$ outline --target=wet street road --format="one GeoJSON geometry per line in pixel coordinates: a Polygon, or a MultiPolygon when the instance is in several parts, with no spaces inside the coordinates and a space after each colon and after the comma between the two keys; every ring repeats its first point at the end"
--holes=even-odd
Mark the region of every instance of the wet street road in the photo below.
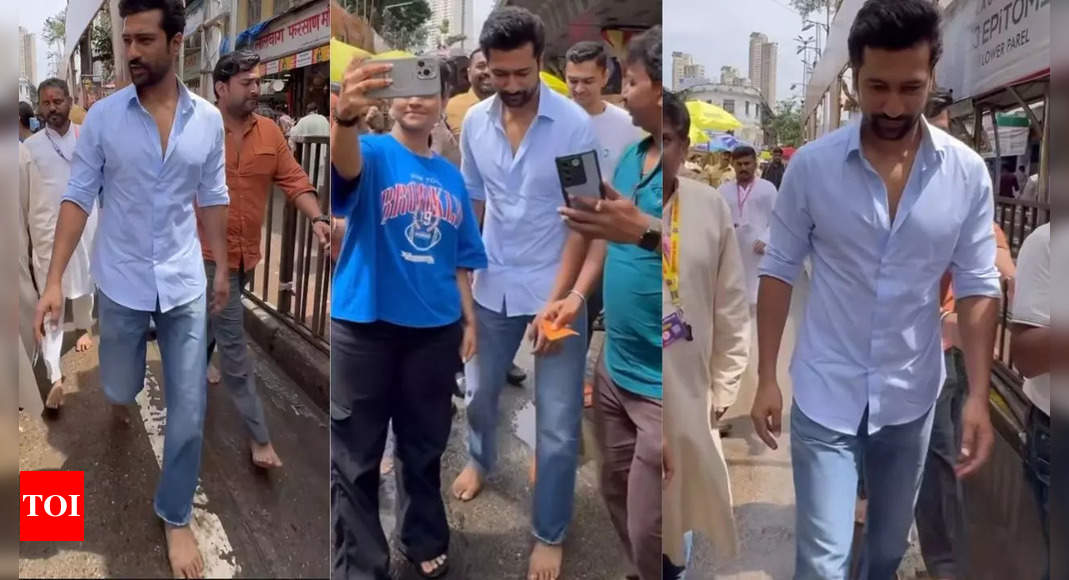
{"type": "MultiPolygon", "coordinates": [[[[194,529],[205,556],[207,577],[326,577],[329,573],[329,445],[327,417],[256,345],[252,345],[258,384],[275,447],[286,466],[278,472],[266,473],[251,464],[245,427],[221,385],[208,386],[208,406],[200,484],[195,500],[194,529]]],[[[20,470],[80,470],[85,472],[85,542],[22,543],[20,553],[20,577],[170,577],[161,523],[153,514],[152,503],[162,453],[164,417],[161,364],[156,343],[149,343],[147,384],[131,414],[132,424],[122,428],[112,424],[108,404],[100,388],[96,348],[84,353],[67,352],[62,360],[69,392],[61,415],[55,418],[32,417],[20,412],[20,470]]]]}

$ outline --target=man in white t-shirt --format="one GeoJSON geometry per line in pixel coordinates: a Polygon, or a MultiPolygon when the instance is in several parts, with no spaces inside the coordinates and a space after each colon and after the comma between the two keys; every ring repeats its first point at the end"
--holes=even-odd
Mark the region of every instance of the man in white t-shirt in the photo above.
{"type": "MultiPolygon", "coordinates": [[[[1044,532],[1049,544],[1049,498],[1051,450],[1051,428],[1050,424],[1051,394],[1050,379],[1052,338],[1051,323],[1051,278],[1050,223],[1037,227],[1024,241],[1018,255],[1015,292],[1011,312],[1011,356],[1017,369],[1025,377],[1024,388],[1025,394],[1032,403],[1028,418],[1028,440],[1026,462],[1028,478],[1032,482],[1040,508],[1044,532]]],[[[1043,578],[1049,578],[1049,570],[1043,578]]]]}
{"type": "MultiPolygon", "coordinates": [[[[319,112],[319,107],[314,101],[307,105],[307,114],[294,125],[289,134],[289,142],[291,149],[296,150],[296,144],[299,139],[307,137],[319,137],[330,138],[330,121],[319,112]]],[[[319,154],[320,158],[318,174],[309,176],[312,180],[314,186],[318,189],[324,185],[328,176],[327,169],[329,165],[327,147],[319,147],[319,154]]],[[[299,163],[304,160],[298,159],[299,163]]]]}
{"type": "Polygon", "coordinates": [[[583,41],[572,46],[566,53],[565,77],[573,100],[587,111],[593,120],[594,130],[600,146],[599,157],[600,171],[604,181],[612,182],[616,166],[624,150],[642,137],[642,132],[632,121],[630,114],[623,109],[603,100],[602,93],[609,79],[608,56],[603,44],[595,41],[583,41]]]}

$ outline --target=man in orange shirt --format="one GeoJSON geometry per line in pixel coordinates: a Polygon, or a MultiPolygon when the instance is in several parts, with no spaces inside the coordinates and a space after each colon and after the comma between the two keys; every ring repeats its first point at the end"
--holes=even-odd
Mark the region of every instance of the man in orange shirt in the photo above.
{"type": "MultiPolygon", "coordinates": [[[[271,183],[277,183],[300,212],[312,220],[314,233],[324,247],[328,246],[330,237],[330,219],[320,208],[316,192],[307,175],[295,159],[280,128],[269,119],[253,113],[258,104],[260,77],[257,68],[259,57],[255,53],[240,50],[221,57],[213,72],[214,89],[224,124],[227,183],[230,195],[227,234],[228,261],[231,285],[229,301],[219,313],[210,317],[208,335],[219,347],[222,379],[250,431],[253,463],[262,468],[275,468],[283,465],[271,444],[261,402],[255,390],[255,377],[245,341],[241,297],[247,274],[255,268],[260,259],[261,235],[266,204],[271,200],[271,183]]],[[[204,245],[205,269],[211,280],[216,266],[208,246],[204,245]]],[[[219,382],[217,371],[209,376],[210,382],[219,382]]]]}
{"type": "MultiPolygon", "coordinates": [[[[940,293],[943,344],[946,372],[946,378],[937,401],[927,460],[915,509],[915,517],[922,555],[929,575],[936,579],[962,578],[976,573],[965,569],[966,530],[961,489],[954,470],[961,445],[961,408],[967,392],[968,383],[949,271],[941,280],[940,293]]],[[[1008,297],[1012,301],[1015,267],[1006,236],[998,225],[994,224],[997,249],[995,264],[1008,288],[1008,297]]],[[[932,125],[947,130],[949,126],[947,108],[953,100],[948,92],[937,90],[931,95],[926,116],[932,125]]]]}

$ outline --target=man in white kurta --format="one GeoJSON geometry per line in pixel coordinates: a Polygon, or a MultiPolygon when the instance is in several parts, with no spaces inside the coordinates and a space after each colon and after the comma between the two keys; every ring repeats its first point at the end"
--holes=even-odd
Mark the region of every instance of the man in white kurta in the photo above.
{"type": "Polygon", "coordinates": [[[723,198],[710,186],[694,180],[675,177],[688,146],[689,117],[679,99],[668,93],[664,96],[664,230],[670,241],[664,259],[679,287],[675,297],[666,283],[662,292],[662,309],[665,317],[679,310],[690,331],[690,339],[664,339],[663,362],[663,429],[665,441],[665,461],[669,477],[662,495],[663,525],[663,552],[670,564],[665,566],[664,580],[678,578],[686,564],[684,534],[696,530],[707,537],[720,560],[732,557],[737,550],[729,476],[718,431],[720,417],[736,398],[747,359],[750,329],[743,270],[730,211],[723,198]]]}
{"type": "MultiPolygon", "coordinates": [[[[28,201],[25,188],[20,188],[19,209],[17,217],[19,243],[17,248],[19,268],[18,281],[18,301],[20,348],[17,349],[19,394],[18,399],[19,408],[31,415],[40,414],[43,410],[41,395],[38,388],[31,361],[37,357],[37,347],[33,327],[34,315],[38,294],[31,275],[29,262],[28,201]]],[[[20,182],[28,181],[30,174],[35,172],[24,144],[20,143],[18,147],[18,168],[20,182]]]]}
{"type": "MultiPolygon", "coordinates": [[[[51,259],[55,228],[62,196],[66,190],[80,127],[69,120],[72,101],[66,82],[56,79],[49,79],[42,82],[38,91],[40,112],[46,121],[46,127],[24,142],[35,171],[27,174],[28,178],[20,185],[26,189],[33,270],[36,278],[41,284],[46,279],[51,259]]],[[[90,275],[89,256],[96,229],[96,213],[88,218],[81,242],[76,248],[63,278],[63,292],[66,299],[72,300],[75,327],[86,332],[76,343],[76,350],[82,351],[92,347],[91,336],[94,283],[90,275]]],[[[62,373],[60,359],[63,340],[63,327],[46,328],[41,348],[52,385],[47,404],[52,409],[62,404],[62,373]]]]}
{"type": "Polygon", "coordinates": [[[757,161],[756,152],[749,146],[741,146],[732,151],[732,164],[735,171],[735,179],[724,183],[719,187],[719,192],[729,206],[739,246],[744,269],[748,300],[751,307],[756,307],[758,283],[758,265],[767,245],[772,213],[777,193],[776,187],[771,182],[756,176],[757,161]]]}

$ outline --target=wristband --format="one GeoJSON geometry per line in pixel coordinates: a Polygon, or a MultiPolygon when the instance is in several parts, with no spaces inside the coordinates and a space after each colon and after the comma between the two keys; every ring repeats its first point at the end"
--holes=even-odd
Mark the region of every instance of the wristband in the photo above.
{"type": "Polygon", "coordinates": [[[338,116],[335,116],[335,122],[340,126],[348,128],[355,126],[360,120],[360,116],[356,114],[352,119],[348,120],[343,119],[338,116]]]}
{"type": "Polygon", "coordinates": [[[941,323],[949,316],[954,313],[952,310],[946,309],[942,309],[941,307],[940,323],[941,323]]]}
{"type": "Polygon", "coordinates": [[[580,292],[574,289],[573,289],[568,292],[568,295],[574,295],[580,298],[580,299],[584,306],[586,305],[586,297],[580,292]]]}

